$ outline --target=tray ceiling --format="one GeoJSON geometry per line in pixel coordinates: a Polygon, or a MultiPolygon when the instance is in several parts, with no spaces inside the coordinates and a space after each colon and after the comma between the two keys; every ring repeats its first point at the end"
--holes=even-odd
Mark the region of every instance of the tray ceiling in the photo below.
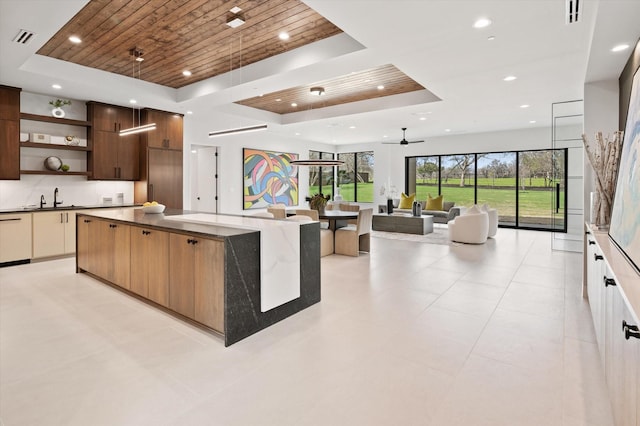
{"type": "Polygon", "coordinates": [[[359,72],[354,72],[344,76],[287,89],[240,101],[235,103],[280,114],[284,114],[307,110],[316,109],[354,102],[426,89],[392,65],[388,64],[380,67],[359,72]],[[320,96],[312,94],[309,90],[313,87],[323,87],[324,95],[320,96]]]}
{"type": "Polygon", "coordinates": [[[298,0],[239,0],[235,2],[220,0],[92,0],[51,38],[37,53],[61,60],[126,76],[132,76],[133,62],[129,51],[135,47],[145,52],[139,79],[174,88],[179,88],[332,36],[341,33],[340,29],[298,0]],[[237,14],[245,20],[244,24],[234,29],[225,24],[235,15],[229,10],[235,6],[243,10],[237,14]],[[80,37],[83,43],[74,44],[67,39],[73,35],[80,37]],[[291,37],[285,41],[280,40],[278,34],[284,31],[291,37]],[[187,78],[181,73],[188,69],[192,74],[187,78]]]}

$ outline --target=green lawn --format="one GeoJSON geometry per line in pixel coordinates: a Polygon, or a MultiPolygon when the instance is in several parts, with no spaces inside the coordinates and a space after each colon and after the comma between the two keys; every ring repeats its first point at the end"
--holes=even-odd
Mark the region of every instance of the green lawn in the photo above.
{"type": "MultiPolygon", "coordinates": [[[[515,179],[509,178],[495,179],[495,186],[492,187],[491,179],[479,178],[478,183],[478,204],[487,204],[497,209],[502,221],[513,222],[515,215],[515,193],[514,189],[515,179]]],[[[554,194],[550,189],[544,189],[544,179],[531,179],[535,189],[526,188],[525,190],[519,189],[520,205],[520,224],[530,223],[526,218],[531,218],[531,223],[538,222],[542,219],[549,218],[554,194]]],[[[474,191],[472,186],[460,187],[456,185],[442,185],[442,192],[445,200],[454,201],[457,205],[469,207],[473,205],[474,191]]],[[[373,183],[360,183],[358,187],[358,202],[373,202],[375,186],[373,183]]],[[[417,200],[427,200],[427,194],[434,196],[438,193],[437,185],[419,183],[417,187],[417,200]]],[[[340,185],[340,191],[345,201],[353,201],[354,185],[352,183],[340,185]]],[[[318,186],[310,187],[310,194],[318,193],[318,186]]],[[[563,214],[559,214],[555,219],[560,221],[563,214]]],[[[563,191],[560,198],[564,197],[563,191]]]]}

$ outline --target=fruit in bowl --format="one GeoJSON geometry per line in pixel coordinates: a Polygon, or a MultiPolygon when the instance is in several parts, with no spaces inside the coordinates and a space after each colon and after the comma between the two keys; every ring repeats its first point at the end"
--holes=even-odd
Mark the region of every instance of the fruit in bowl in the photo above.
{"type": "Polygon", "coordinates": [[[155,201],[151,201],[153,202],[147,202],[143,203],[143,205],[142,209],[144,213],[162,213],[165,209],[165,205],[159,203],[155,201]]]}

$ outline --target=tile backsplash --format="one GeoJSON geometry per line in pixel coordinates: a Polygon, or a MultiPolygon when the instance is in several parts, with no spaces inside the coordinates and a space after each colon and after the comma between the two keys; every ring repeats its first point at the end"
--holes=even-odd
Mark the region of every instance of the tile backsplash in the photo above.
{"type": "Polygon", "coordinates": [[[124,204],[133,203],[134,183],[129,181],[88,181],[86,177],[82,176],[29,175],[22,175],[19,181],[0,180],[0,209],[8,209],[19,208],[31,205],[39,205],[41,195],[44,195],[48,207],[52,206],[54,190],[57,186],[59,190],[58,200],[63,201],[64,205],[98,205],[102,203],[102,197],[112,197],[114,204],[117,199],[116,193],[124,193],[124,204]]]}

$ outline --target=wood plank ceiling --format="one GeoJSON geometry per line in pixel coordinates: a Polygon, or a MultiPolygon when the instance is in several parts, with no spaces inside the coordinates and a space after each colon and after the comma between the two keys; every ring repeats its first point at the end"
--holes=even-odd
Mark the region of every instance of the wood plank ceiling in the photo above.
{"type": "MultiPolygon", "coordinates": [[[[135,78],[174,88],[178,88],[204,80],[341,33],[340,29],[298,0],[92,0],[36,52],[38,54],[126,76],[134,76],[134,63],[130,51],[135,48],[143,51],[144,61],[140,67],[135,66],[135,78]],[[237,28],[232,28],[225,24],[235,17],[240,17],[246,22],[237,28]],[[291,37],[285,41],[279,39],[278,35],[285,30],[291,37]],[[73,44],[68,38],[73,35],[83,40],[80,44],[73,44]],[[243,10],[235,14],[229,10],[237,6],[243,10]],[[182,75],[185,70],[191,71],[190,77],[182,75]]],[[[303,86],[292,88],[237,102],[244,105],[281,114],[330,106],[424,89],[421,85],[411,79],[391,64],[303,86]],[[309,88],[318,85],[325,89],[325,96],[310,96],[309,88]],[[384,85],[384,89],[378,89],[377,85],[384,85]]]]}
{"type": "Polygon", "coordinates": [[[290,113],[333,106],[353,102],[393,95],[405,93],[424,89],[424,87],[407,76],[391,64],[359,72],[355,72],[341,77],[309,84],[275,92],[237,102],[236,103],[247,106],[280,114],[290,113]],[[320,87],[324,89],[324,94],[320,96],[311,93],[311,87],[320,87]]]}
{"type": "Polygon", "coordinates": [[[37,53],[43,55],[89,67],[131,77],[133,66],[130,50],[136,47],[144,51],[144,64],[141,68],[141,79],[162,85],[177,88],[203,80],[340,33],[340,29],[298,0],[92,0],[47,42],[37,53]],[[229,10],[235,6],[243,10],[237,14],[246,22],[234,30],[225,23],[235,15],[229,10]],[[73,45],[68,38],[73,35],[80,37],[83,43],[73,45]],[[277,35],[284,30],[291,36],[287,41],[280,40],[277,35]],[[185,69],[193,74],[189,77],[182,76],[185,69]]]}

